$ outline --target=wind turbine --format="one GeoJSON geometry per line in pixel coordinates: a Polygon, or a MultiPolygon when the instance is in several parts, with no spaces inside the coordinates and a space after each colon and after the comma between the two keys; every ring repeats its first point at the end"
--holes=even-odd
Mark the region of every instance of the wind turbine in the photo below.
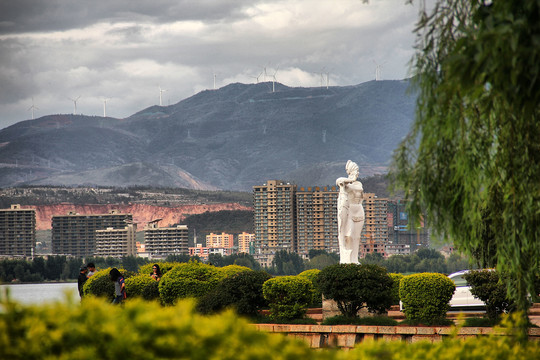
{"type": "Polygon", "coordinates": [[[383,62],[385,63],[379,64],[373,60],[374,64],[376,65],[375,72],[375,80],[377,81],[381,81],[381,74],[382,64],[383,66],[386,62],[387,61],[383,62]]]}
{"type": "Polygon", "coordinates": [[[72,114],[76,114],[77,112],[77,102],[81,97],[81,95],[80,95],[75,99],[69,98],[70,100],[74,102],[74,113],[72,114]]]}
{"type": "Polygon", "coordinates": [[[27,111],[30,110],[32,110],[32,121],[34,118],[34,110],[36,109],[40,109],[34,105],[34,99],[32,96],[32,105],[29,107],[27,111]]]}
{"type": "Polygon", "coordinates": [[[260,77],[263,73],[263,71],[261,71],[261,73],[257,76],[251,76],[250,74],[250,77],[256,79],[256,83],[259,83],[259,79],[260,77]]]}
{"type": "Polygon", "coordinates": [[[159,86],[158,85],[159,89],[159,105],[162,106],[163,106],[162,103],[162,93],[168,90],[164,89],[163,89],[159,86]]]}
{"type": "Polygon", "coordinates": [[[106,117],[106,109],[107,101],[111,99],[109,98],[104,98],[103,101],[103,117],[106,117]]]}
{"type": "Polygon", "coordinates": [[[279,66],[278,66],[275,71],[273,75],[272,76],[272,92],[275,92],[275,89],[276,75],[279,68],[279,66]]]}

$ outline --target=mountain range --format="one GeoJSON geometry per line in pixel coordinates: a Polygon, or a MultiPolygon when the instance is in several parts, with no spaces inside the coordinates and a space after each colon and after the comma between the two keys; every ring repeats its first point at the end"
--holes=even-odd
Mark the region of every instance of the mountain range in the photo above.
{"type": "Polygon", "coordinates": [[[394,149],[409,131],[414,117],[416,95],[409,91],[409,80],[370,81],[353,86],[321,88],[293,88],[277,83],[273,92],[271,82],[252,84],[231,84],[216,90],[206,90],[170,106],[152,106],[123,119],[69,114],[49,115],[33,120],[26,120],[0,130],[0,187],[28,185],[103,186],[120,186],[147,185],[211,190],[218,189],[247,191],[269,179],[280,179],[303,186],[332,185],[337,177],[345,176],[345,163],[349,158],[359,164],[361,177],[386,173],[394,149]]]}

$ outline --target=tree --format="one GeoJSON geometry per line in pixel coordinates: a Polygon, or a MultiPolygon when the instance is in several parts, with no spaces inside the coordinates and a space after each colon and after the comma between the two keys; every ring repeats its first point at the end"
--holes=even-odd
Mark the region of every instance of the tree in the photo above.
{"type": "Polygon", "coordinates": [[[318,274],[314,281],[314,285],[322,294],[325,298],[334,300],[343,315],[349,317],[356,317],[359,310],[363,307],[367,307],[370,312],[381,313],[392,305],[392,287],[393,281],[385,269],[377,265],[367,264],[363,265],[353,264],[336,264],[325,268],[318,274]]]}
{"type": "Polygon", "coordinates": [[[498,1],[438,0],[430,14],[422,12],[417,27],[417,51],[412,63],[418,75],[414,79],[418,91],[417,112],[412,131],[400,146],[395,154],[391,176],[396,189],[404,189],[410,212],[418,217],[423,212],[434,230],[453,242],[460,249],[470,254],[482,247],[487,221],[494,239],[489,243],[495,248],[497,268],[508,273],[507,283],[509,294],[519,309],[524,311],[528,308],[527,293],[533,293],[534,280],[540,269],[540,149],[540,48],[538,41],[540,34],[539,1],[498,1]]]}
{"type": "Polygon", "coordinates": [[[275,254],[272,264],[275,269],[276,275],[294,275],[298,274],[304,270],[304,267],[302,259],[297,253],[289,252],[282,250],[278,250],[275,254]]]}

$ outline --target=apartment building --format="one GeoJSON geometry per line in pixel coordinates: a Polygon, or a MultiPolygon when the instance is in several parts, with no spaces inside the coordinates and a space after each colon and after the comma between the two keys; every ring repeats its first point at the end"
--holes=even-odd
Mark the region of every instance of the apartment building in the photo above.
{"type": "Polygon", "coordinates": [[[175,255],[188,254],[188,227],[185,225],[178,225],[175,227],[158,227],[156,222],[150,222],[144,229],[145,249],[151,259],[162,259],[169,255],[175,255]]]}
{"type": "Polygon", "coordinates": [[[387,209],[388,199],[384,198],[378,198],[374,193],[364,193],[363,205],[365,214],[365,220],[363,232],[363,240],[369,242],[388,243],[388,224],[387,215],[388,207],[387,209]]]}
{"type": "Polygon", "coordinates": [[[56,215],[52,217],[52,252],[55,254],[71,255],[79,257],[93,256],[96,251],[96,230],[104,230],[108,228],[117,229],[125,229],[126,226],[133,223],[133,219],[132,214],[123,214],[113,210],[107,214],[101,214],[83,215],[71,212],[66,215],[56,215]]]}
{"type": "Polygon", "coordinates": [[[254,201],[255,245],[256,250],[263,253],[273,253],[279,250],[296,251],[296,220],[295,199],[296,185],[277,180],[270,180],[262,185],[253,187],[254,201]]]}
{"type": "Polygon", "coordinates": [[[223,248],[232,249],[234,245],[234,235],[225,233],[219,234],[210,233],[209,235],[206,235],[206,247],[215,248],[223,248]]]}
{"type": "Polygon", "coordinates": [[[129,224],[123,229],[108,228],[104,230],[96,230],[96,248],[95,255],[105,257],[114,257],[133,256],[137,255],[136,238],[136,234],[137,224],[129,224]]]}
{"type": "Polygon", "coordinates": [[[238,234],[238,252],[241,253],[245,253],[253,255],[254,253],[255,234],[248,233],[244,232],[240,233],[242,234],[238,234]]]}
{"type": "Polygon", "coordinates": [[[11,256],[33,256],[35,251],[36,241],[36,213],[34,209],[22,209],[20,205],[11,205],[10,209],[0,209],[0,255],[11,256]]]}
{"type": "Polygon", "coordinates": [[[338,189],[334,186],[330,187],[316,187],[300,188],[296,193],[296,212],[297,246],[296,251],[300,254],[306,256],[310,249],[324,250],[328,252],[339,252],[337,214],[337,205],[338,189]]]}

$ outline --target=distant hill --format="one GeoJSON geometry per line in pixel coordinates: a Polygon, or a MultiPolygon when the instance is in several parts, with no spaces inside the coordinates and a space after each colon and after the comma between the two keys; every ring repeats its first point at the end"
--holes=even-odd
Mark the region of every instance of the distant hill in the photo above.
{"type": "Polygon", "coordinates": [[[0,131],[0,187],[20,186],[24,184],[77,186],[81,185],[116,186],[146,185],[207,190],[219,189],[249,191],[255,185],[269,179],[281,179],[296,183],[301,186],[332,185],[337,177],[344,175],[345,162],[350,159],[359,163],[362,177],[385,173],[393,151],[409,129],[414,116],[416,96],[406,93],[410,82],[404,81],[373,81],[354,86],[322,88],[292,88],[276,83],[276,92],[271,92],[271,83],[247,84],[231,84],[220,89],[203,91],[174,105],[149,107],[125,119],[78,115],[53,115],[18,123],[0,131]]]}

